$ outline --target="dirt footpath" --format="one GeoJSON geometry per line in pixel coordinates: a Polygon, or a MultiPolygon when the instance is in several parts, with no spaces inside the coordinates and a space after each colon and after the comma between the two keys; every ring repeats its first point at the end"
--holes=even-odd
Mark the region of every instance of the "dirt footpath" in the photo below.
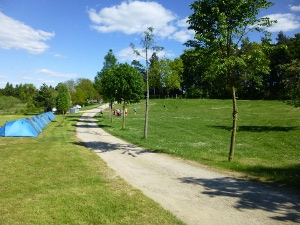
{"type": "Polygon", "coordinates": [[[203,224],[207,225],[212,224],[236,224],[252,224],[293,224],[300,223],[300,197],[288,193],[278,188],[270,187],[239,179],[215,172],[207,167],[191,162],[161,154],[148,151],[125,142],[107,133],[96,125],[96,121],[93,117],[100,109],[85,111],[77,125],[77,135],[87,147],[93,149],[116,173],[136,188],[141,190],[146,195],[154,200],[188,224],[203,224]]]}

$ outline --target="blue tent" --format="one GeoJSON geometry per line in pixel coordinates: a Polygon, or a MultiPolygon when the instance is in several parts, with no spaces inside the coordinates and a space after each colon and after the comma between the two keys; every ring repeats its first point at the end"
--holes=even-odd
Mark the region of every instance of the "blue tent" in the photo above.
{"type": "Polygon", "coordinates": [[[48,112],[41,114],[43,115],[52,122],[53,118],[54,119],[53,115],[48,112]]]}
{"type": "Polygon", "coordinates": [[[44,118],[47,122],[48,123],[52,122],[51,121],[49,117],[44,113],[39,115],[44,118]]]}
{"type": "Polygon", "coordinates": [[[39,124],[42,129],[46,126],[45,125],[40,119],[38,116],[34,116],[36,117],[32,117],[33,119],[34,120],[39,124]]]}
{"type": "Polygon", "coordinates": [[[38,132],[36,130],[32,125],[32,124],[25,119],[20,119],[14,121],[6,122],[4,126],[0,128],[0,136],[9,137],[36,137],[38,136],[38,132]]]}
{"type": "Polygon", "coordinates": [[[49,114],[47,115],[49,116],[53,119],[52,120],[56,118],[56,117],[53,112],[50,111],[45,114],[49,114]]]}
{"type": "Polygon", "coordinates": [[[37,116],[42,122],[45,126],[49,123],[45,118],[45,117],[41,115],[37,115],[37,116]]]}
{"type": "Polygon", "coordinates": [[[27,120],[31,121],[32,124],[38,132],[38,133],[42,132],[42,128],[43,129],[39,123],[35,120],[34,121],[34,117],[30,117],[32,118],[27,118],[27,120]]]}

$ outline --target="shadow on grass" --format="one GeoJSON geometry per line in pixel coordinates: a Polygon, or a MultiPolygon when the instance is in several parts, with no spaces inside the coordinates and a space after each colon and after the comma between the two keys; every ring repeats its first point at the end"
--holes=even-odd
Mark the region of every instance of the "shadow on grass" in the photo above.
{"type": "Polygon", "coordinates": [[[294,165],[286,167],[279,168],[273,167],[268,167],[261,165],[251,166],[247,166],[244,171],[242,169],[241,172],[246,172],[246,173],[261,177],[266,177],[276,181],[280,184],[286,186],[291,187],[295,189],[300,193],[300,164],[296,164],[298,165],[294,165]]]}
{"type": "Polygon", "coordinates": [[[92,141],[90,142],[74,142],[74,144],[81,146],[87,147],[92,149],[97,153],[102,153],[114,151],[118,151],[116,150],[122,151],[122,154],[126,154],[132,156],[132,157],[136,157],[139,155],[152,153],[156,153],[154,152],[149,150],[143,149],[131,144],[115,144],[103,142],[92,141]]]}
{"type": "Polygon", "coordinates": [[[280,188],[280,189],[272,186],[268,187],[262,185],[257,183],[240,179],[228,177],[220,178],[209,179],[190,177],[179,178],[181,182],[196,185],[201,185],[206,189],[202,193],[210,196],[211,197],[229,197],[237,199],[236,203],[235,208],[239,210],[262,210],[273,213],[275,214],[271,218],[278,221],[289,221],[297,223],[300,222],[300,200],[299,195],[292,194],[280,188]]]}
{"type": "MultiPolygon", "coordinates": [[[[246,131],[247,132],[266,132],[275,131],[286,132],[294,130],[299,130],[300,128],[299,126],[263,126],[239,126],[238,129],[238,131],[242,132],[246,131]]],[[[208,126],[211,127],[215,128],[224,129],[230,131],[232,130],[232,127],[224,126],[208,126]]]]}

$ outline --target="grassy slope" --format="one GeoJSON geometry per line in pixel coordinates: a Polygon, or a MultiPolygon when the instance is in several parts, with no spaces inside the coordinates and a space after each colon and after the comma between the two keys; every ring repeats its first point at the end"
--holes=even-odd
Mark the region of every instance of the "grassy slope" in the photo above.
{"type": "MultiPolygon", "coordinates": [[[[170,213],[162,209],[158,204],[147,198],[139,191],[126,184],[123,180],[115,176],[102,160],[91,151],[81,145],[75,138],[75,125],[78,119],[78,115],[69,115],[65,120],[60,116],[53,122],[48,125],[38,138],[26,138],[14,137],[10,138],[0,137],[0,159],[1,163],[0,170],[0,224],[183,224],[170,213]]],[[[25,117],[23,116],[0,116],[0,126],[7,121],[25,117]]]]}
{"type": "MultiPolygon", "coordinates": [[[[151,100],[150,107],[149,139],[143,140],[144,112],[144,102],[128,106],[129,115],[127,119],[127,125],[125,130],[121,130],[121,117],[115,117],[112,125],[106,113],[103,117],[98,116],[100,126],[104,127],[107,131],[126,140],[150,149],[197,161],[205,164],[254,175],[263,178],[271,179],[295,187],[300,188],[300,112],[300,108],[294,108],[278,101],[238,101],[239,115],[236,149],[234,160],[231,164],[227,162],[231,131],[231,122],[232,108],[230,100],[151,100]],[[136,116],[132,111],[135,107],[139,110],[136,116]],[[167,109],[163,108],[165,103],[167,109]]],[[[122,108],[117,104],[114,108],[122,108]]]]}

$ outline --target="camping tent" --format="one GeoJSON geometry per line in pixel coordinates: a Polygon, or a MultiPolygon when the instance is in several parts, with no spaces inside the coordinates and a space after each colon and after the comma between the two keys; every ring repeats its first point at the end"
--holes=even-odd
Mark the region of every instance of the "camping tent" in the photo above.
{"type": "Polygon", "coordinates": [[[42,132],[43,128],[55,118],[55,116],[52,112],[48,112],[29,118],[16,120],[14,121],[6,122],[3,127],[0,128],[0,136],[9,137],[37,137],[40,132],[42,132]]]}
{"type": "Polygon", "coordinates": [[[49,113],[50,112],[47,112],[42,114],[43,115],[52,122],[53,118],[54,120],[54,115],[49,113]]]}
{"type": "Polygon", "coordinates": [[[0,128],[0,136],[9,137],[36,137],[38,136],[38,132],[36,130],[32,125],[32,124],[25,119],[20,119],[18,120],[6,122],[4,126],[0,128]]]}
{"type": "Polygon", "coordinates": [[[35,117],[30,117],[32,118],[27,118],[27,120],[29,120],[33,123],[33,127],[34,126],[37,131],[38,129],[38,133],[42,132],[43,128],[34,118],[35,117]]]}
{"type": "Polygon", "coordinates": [[[33,120],[34,120],[39,124],[42,129],[46,126],[45,125],[40,119],[38,116],[34,116],[33,118],[32,116],[33,120]]]}
{"type": "Polygon", "coordinates": [[[44,122],[45,127],[49,122],[49,121],[45,119],[46,118],[42,115],[37,115],[37,116],[42,122],[43,124],[44,122]]]}

